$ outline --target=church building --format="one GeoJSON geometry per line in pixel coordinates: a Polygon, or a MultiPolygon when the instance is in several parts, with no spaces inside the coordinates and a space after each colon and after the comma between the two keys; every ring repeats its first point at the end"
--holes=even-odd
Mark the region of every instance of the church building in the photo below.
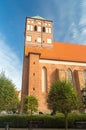
{"type": "Polygon", "coordinates": [[[53,41],[53,31],[52,22],[51,20],[47,20],[39,16],[34,16],[36,17],[28,17],[26,18],[25,29],[24,38],[25,36],[24,45],[24,58],[23,65],[22,84],[22,109],[23,111],[24,103],[24,97],[27,95],[34,95],[38,100],[39,105],[38,107],[38,111],[43,112],[48,112],[49,110],[48,111],[46,100],[47,94],[49,91],[51,83],[55,81],[56,80],[66,80],[71,82],[79,94],[81,94],[81,90],[85,87],[86,81],[86,46],[84,45],[76,44],[72,44],[60,42],[57,42],[53,41]]]}

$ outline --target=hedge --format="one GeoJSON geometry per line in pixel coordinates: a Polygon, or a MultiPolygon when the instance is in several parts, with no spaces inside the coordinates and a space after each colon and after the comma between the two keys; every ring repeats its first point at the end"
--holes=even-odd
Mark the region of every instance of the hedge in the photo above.
{"type": "MultiPolygon", "coordinates": [[[[31,120],[34,121],[43,121],[43,125],[40,126],[43,128],[64,128],[65,126],[65,124],[64,115],[63,115],[59,113],[58,114],[54,116],[48,115],[43,115],[45,114],[41,115],[33,115],[32,117],[28,115],[0,115],[0,128],[4,128],[6,124],[4,123],[9,122],[10,122],[10,127],[13,128],[26,128],[30,126],[28,125],[31,120]]],[[[74,124],[76,120],[86,120],[86,114],[80,113],[82,114],[78,113],[77,114],[73,113],[75,114],[69,114],[68,120],[69,126],[69,128],[74,128],[74,124]]]]}

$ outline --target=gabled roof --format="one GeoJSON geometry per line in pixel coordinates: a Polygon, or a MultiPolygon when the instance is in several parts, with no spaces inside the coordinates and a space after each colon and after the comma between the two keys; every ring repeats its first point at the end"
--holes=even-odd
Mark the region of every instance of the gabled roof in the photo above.
{"type": "Polygon", "coordinates": [[[53,44],[53,48],[43,48],[29,47],[30,46],[26,47],[25,48],[25,55],[28,55],[28,53],[40,53],[40,58],[47,59],[57,60],[68,61],[82,62],[86,62],[86,45],[74,44],[58,42],[54,42],[53,44]]]}

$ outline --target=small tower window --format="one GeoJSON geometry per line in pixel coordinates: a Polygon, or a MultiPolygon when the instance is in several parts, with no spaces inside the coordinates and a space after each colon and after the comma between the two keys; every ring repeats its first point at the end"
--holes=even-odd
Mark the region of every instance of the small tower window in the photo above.
{"type": "Polygon", "coordinates": [[[35,88],[33,86],[33,91],[35,91],[35,88]]]}
{"type": "Polygon", "coordinates": [[[29,19],[27,22],[30,23],[29,19]]]}
{"type": "Polygon", "coordinates": [[[32,63],[35,64],[35,61],[32,63]]]}
{"type": "Polygon", "coordinates": [[[41,42],[41,37],[38,37],[37,40],[40,44],[41,42]]]}
{"type": "Polygon", "coordinates": [[[31,41],[31,36],[26,36],[26,41],[31,41]]]}
{"type": "Polygon", "coordinates": [[[49,28],[49,33],[51,33],[51,28],[49,28]]]}
{"type": "Polygon", "coordinates": [[[42,31],[45,32],[45,27],[44,28],[43,26],[42,31]]]}
{"type": "Polygon", "coordinates": [[[51,26],[50,22],[48,25],[51,26]]]}
{"type": "Polygon", "coordinates": [[[42,27],[38,26],[38,32],[41,32],[41,28],[42,27]]]}
{"type": "Polygon", "coordinates": [[[37,31],[37,26],[35,25],[34,27],[34,31],[37,31]]]}
{"type": "Polygon", "coordinates": [[[48,28],[46,28],[46,33],[48,33],[48,28]]]}
{"type": "Polygon", "coordinates": [[[31,25],[27,25],[27,30],[33,31],[33,26],[31,25]]]}
{"type": "Polygon", "coordinates": [[[35,73],[33,73],[33,76],[35,76],[35,73]]]}
{"type": "Polygon", "coordinates": [[[48,40],[47,38],[47,43],[51,44],[52,42],[53,41],[49,38],[48,40]]]}
{"type": "Polygon", "coordinates": [[[27,30],[30,30],[30,25],[27,25],[27,30]]]}
{"type": "Polygon", "coordinates": [[[32,24],[30,30],[33,31],[33,27],[32,24]]]}

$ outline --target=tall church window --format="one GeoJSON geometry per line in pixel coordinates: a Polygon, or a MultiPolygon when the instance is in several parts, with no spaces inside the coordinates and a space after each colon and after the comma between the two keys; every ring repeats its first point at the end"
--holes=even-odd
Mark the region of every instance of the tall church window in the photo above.
{"type": "Polygon", "coordinates": [[[47,71],[46,67],[43,67],[42,70],[42,92],[47,92],[47,71]]]}
{"type": "Polygon", "coordinates": [[[84,78],[85,86],[86,88],[86,70],[84,70],[83,72],[84,78]]]}
{"type": "Polygon", "coordinates": [[[72,72],[69,68],[67,71],[68,80],[71,84],[72,82],[72,72]]]}
{"type": "Polygon", "coordinates": [[[37,26],[35,25],[34,27],[34,31],[37,31],[37,26]]]}

